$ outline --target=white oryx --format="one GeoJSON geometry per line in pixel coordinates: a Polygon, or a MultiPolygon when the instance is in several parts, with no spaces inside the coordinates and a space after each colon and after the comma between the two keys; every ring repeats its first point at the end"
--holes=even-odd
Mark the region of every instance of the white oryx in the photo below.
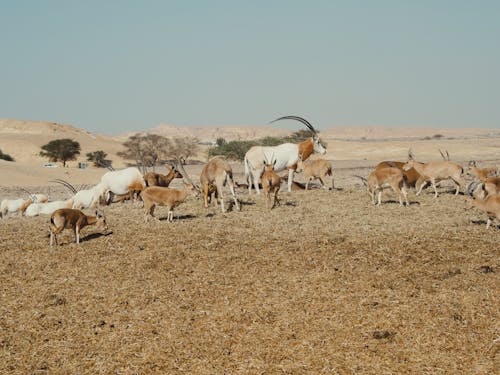
{"type": "Polygon", "coordinates": [[[257,194],[260,194],[259,187],[259,180],[263,173],[264,169],[264,160],[267,160],[274,165],[274,170],[278,172],[288,168],[288,192],[292,191],[293,176],[296,166],[298,160],[301,154],[303,160],[305,160],[313,153],[326,154],[326,149],[319,139],[318,132],[307,120],[297,116],[283,116],[271,122],[287,119],[296,120],[304,124],[312,133],[312,137],[298,144],[290,143],[286,143],[275,146],[252,146],[245,155],[244,161],[245,175],[248,182],[249,194],[251,191],[253,182],[257,194]]]}
{"type": "MultiPolygon", "coordinates": [[[[145,189],[146,185],[143,176],[136,167],[130,167],[122,170],[110,171],[102,176],[99,184],[94,187],[94,192],[90,206],[91,207],[97,207],[101,197],[110,193],[117,195],[129,194],[132,196],[135,192],[139,192],[145,189]]],[[[105,200],[109,202],[110,198],[105,200]]]]}

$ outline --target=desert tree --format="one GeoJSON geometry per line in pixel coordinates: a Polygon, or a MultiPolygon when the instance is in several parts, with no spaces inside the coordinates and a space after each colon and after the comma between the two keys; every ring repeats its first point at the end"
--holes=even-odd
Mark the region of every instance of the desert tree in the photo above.
{"type": "Polygon", "coordinates": [[[111,166],[111,160],[106,159],[107,153],[102,150],[86,153],[87,161],[93,162],[93,163],[95,167],[106,168],[111,166]]]}
{"type": "Polygon", "coordinates": [[[165,155],[167,158],[174,159],[184,164],[190,158],[194,156],[199,152],[200,148],[198,139],[194,137],[177,137],[170,139],[168,139],[168,143],[166,149],[165,155]]]}
{"type": "Polygon", "coordinates": [[[118,153],[117,155],[126,159],[135,160],[136,164],[141,167],[143,173],[145,173],[148,167],[153,167],[159,163],[165,157],[169,144],[168,138],[155,134],[142,134],[138,133],[129,137],[129,139],[123,143],[125,150],[118,153]]]}
{"type": "Polygon", "coordinates": [[[61,161],[64,167],[66,166],[66,162],[71,160],[75,160],[80,153],[80,145],[78,142],[71,139],[66,138],[64,139],[59,139],[53,140],[46,144],[41,147],[42,151],[38,154],[43,157],[47,157],[51,162],[57,162],[61,161]]]}

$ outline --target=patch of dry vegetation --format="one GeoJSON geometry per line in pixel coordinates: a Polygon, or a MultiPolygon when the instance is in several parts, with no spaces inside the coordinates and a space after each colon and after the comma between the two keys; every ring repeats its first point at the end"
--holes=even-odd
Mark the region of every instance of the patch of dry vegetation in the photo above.
{"type": "MultiPolygon", "coordinates": [[[[111,234],[96,235],[91,227],[83,229],[81,246],[73,244],[73,234],[66,230],[60,237],[61,247],[48,247],[48,218],[14,218],[0,222],[0,373],[319,373],[349,374],[438,373],[493,373],[499,359],[499,229],[485,230],[485,217],[477,210],[464,211],[464,197],[445,194],[435,201],[430,193],[417,198],[410,193],[411,207],[400,208],[393,193],[385,196],[391,201],[378,208],[371,206],[366,191],[350,188],[343,191],[317,191],[280,194],[282,206],[266,211],[263,198],[242,194],[242,212],[220,213],[218,208],[203,209],[201,201],[189,200],[174,211],[180,217],[170,224],[166,220],[144,224],[142,210],[130,204],[119,204],[106,209],[111,234]]],[[[166,208],[159,207],[157,214],[166,218],[166,208]]]]}

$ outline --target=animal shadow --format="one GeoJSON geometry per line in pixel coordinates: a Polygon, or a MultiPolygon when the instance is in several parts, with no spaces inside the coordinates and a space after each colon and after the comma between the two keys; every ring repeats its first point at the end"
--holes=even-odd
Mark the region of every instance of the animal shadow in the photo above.
{"type": "MultiPolygon", "coordinates": [[[[196,216],[189,214],[185,214],[187,215],[174,215],[174,221],[179,220],[190,220],[196,218],[196,216]]],[[[168,216],[164,217],[159,218],[159,221],[166,221],[168,220],[168,216]]]]}
{"type": "Polygon", "coordinates": [[[95,239],[102,237],[105,237],[110,235],[113,234],[113,231],[108,231],[110,232],[100,233],[101,232],[92,233],[83,237],[80,238],[80,243],[95,239]]]}

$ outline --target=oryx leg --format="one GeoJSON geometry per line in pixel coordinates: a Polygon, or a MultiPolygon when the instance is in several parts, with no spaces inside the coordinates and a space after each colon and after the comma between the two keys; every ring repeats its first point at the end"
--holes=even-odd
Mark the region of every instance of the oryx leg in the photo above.
{"type": "MultiPolygon", "coordinates": [[[[288,179],[287,183],[288,187],[288,192],[291,192],[292,190],[292,181],[293,183],[294,170],[290,168],[288,171],[288,179]]],[[[307,185],[306,188],[307,190],[307,185]]]]}
{"type": "Polygon", "coordinates": [[[229,187],[230,191],[233,197],[234,202],[237,210],[240,211],[239,201],[238,200],[236,196],[234,187],[234,183],[233,179],[229,176],[228,175],[228,179],[229,187]]]}

